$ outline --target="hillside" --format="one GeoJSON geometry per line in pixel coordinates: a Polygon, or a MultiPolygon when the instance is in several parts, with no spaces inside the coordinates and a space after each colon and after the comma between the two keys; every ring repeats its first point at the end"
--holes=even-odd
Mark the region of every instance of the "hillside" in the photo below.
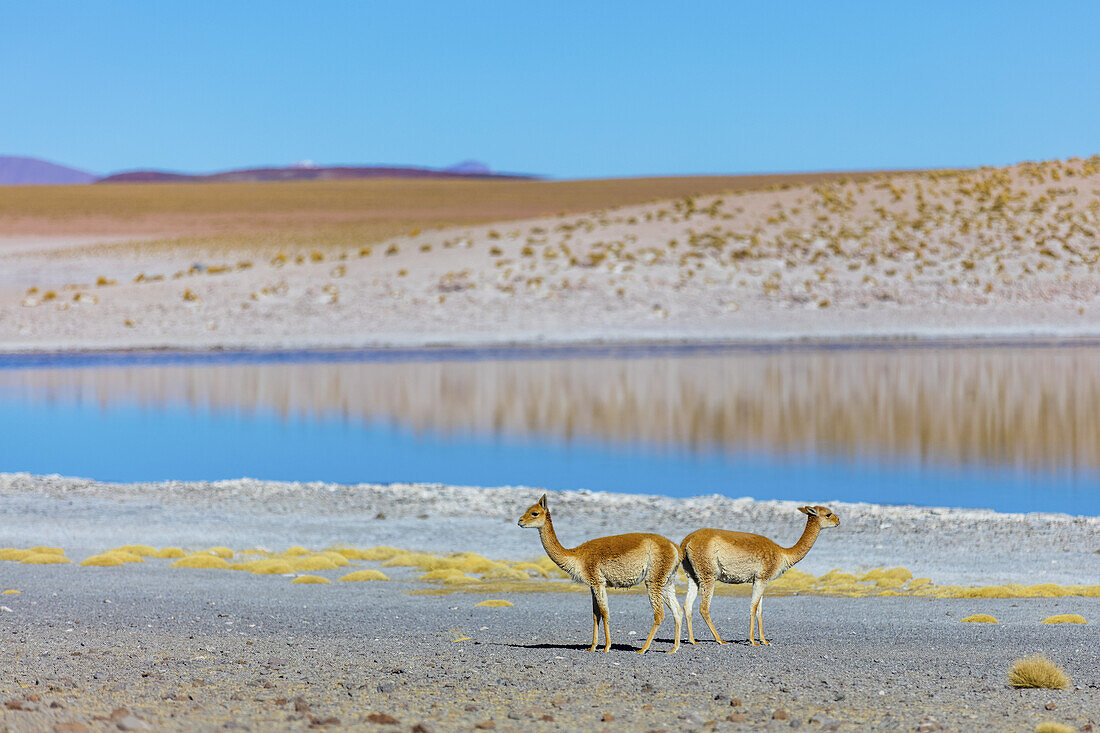
{"type": "Polygon", "coordinates": [[[90,183],[98,178],[95,174],[36,158],[20,156],[0,156],[0,185],[61,185],[90,183]]]}
{"type": "Polygon", "coordinates": [[[0,193],[0,219],[58,230],[96,225],[116,232],[156,225],[191,234],[113,246],[0,256],[0,344],[7,348],[99,346],[276,347],[635,341],[749,341],[887,338],[1100,338],[1100,156],[990,169],[806,178],[709,179],[553,182],[344,181],[303,183],[21,188],[22,204],[0,193]]]}

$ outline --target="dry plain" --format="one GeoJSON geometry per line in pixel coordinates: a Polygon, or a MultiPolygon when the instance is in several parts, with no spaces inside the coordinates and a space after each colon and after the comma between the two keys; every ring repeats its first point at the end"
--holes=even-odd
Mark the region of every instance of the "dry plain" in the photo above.
{"type": "MultiPolygon", "coordinates": [[[[715,623],[735,642],[720,648],[696,625],[699,643],[669,656],[672,621],[664,623],[649,654],[635,654],[651,619],[648,600],[638,592],[611,595],[613,650],[609,655],[585,651],[591,628],[586,589],[566,582],[541,553],[536,533],[514,525],[536,488],[481,489],[432,485],[348,486],[262,482],[123,484],[0,474],[0,546],[59,548],[72,561],[46,565],[0,559],[0,597],[0,726],[13,731],[52,731],[57,724],[77,724],[91,730],[436,730],[1029,730],[1051,720],[1085,731],[1100,722],[1100,659],[1095,642],[1098,602],[1096,542],[1100,518],[834,503],[843,525],[824,534],[804,561],[769,590],[766,617],[772,646],[755,648],[739,641],[748,628],[746,588],[723,587],[714,604],[715,623]],[[1014,659],[1045,653],[1073,679],[1066,690],[1017,690],[1006,679],[1014,659]],[[107,562],[103,551],[124,545],[145,557],[107,562]],[[342,583],[341,578],[364,571],[382,573],[386,580],[342,583]],[[1062,614],[1079,614],[1088,624],[1042,622],[1062,614]],[[998,624],[962,622],[972,614],[991,614],[998,624]]],[[[753,529],[790,544],[802,529],[794,503],[706,497],[687,499],[580,492],[551,492],[558,531],[566,545],[617,530],[661,531],[676,538],[702,523],[753,529]]]]}

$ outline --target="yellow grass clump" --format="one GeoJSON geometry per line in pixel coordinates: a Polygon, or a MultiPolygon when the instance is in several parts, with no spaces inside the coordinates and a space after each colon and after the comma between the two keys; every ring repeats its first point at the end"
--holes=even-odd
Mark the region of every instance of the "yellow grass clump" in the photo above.
{"type": "Polygon", "coordinates": [[[1070,685],[1071,681],[1061,668],[1042,655],[1038,655],[1018,660],[1014,663],[1008,674],[1008,680],[1011,686],[1018,688],[1066,689],[1070,685]]]}
{"type": "Polygon", "coordinates": [[[155,557],[161,559],[176,559],[186,557],[186,553],[179,547],[166,547],[156,552],[155,557]]]}
{"type": "Polygon", "coordinates": [[[119,550],[114,550],[90,556],[79,564],[83,567],[114,567],[123,565],[129,563],[139,563],[144,562],[141,556],[133,553],[119,550]]]}
{"type": "Polygon", "coordinates": [[[72,561],[62,555],[50,553],[40,553],[33,553],[19,561],[22,564],[36,564],[40,565],[51,564],[68,564],[72,561]]]}
{"type": "Polygon", "coordinates": [[[238,569],[259,575],[279,575],[293,572],[294,570],[290,562],[276,558],[266,558],[232,565],[232,569],[238,569]]]}
{"type": "Polygon", "coordinates": [[[771,588],[776,590],[791,591],[808,590],[818,580],[813,575],[799,571],[795,569],[791,569],[769,584],[771,588]]]}
{"type": "Polygon", "coordinates": [[[355,559],[367,561],[386,561],[398,555],[407,552],[401,549],[385,546],[380,546],[361,550],[351,550],[357,554],[353,557],[346,553],[349,551],[342,551],[340,552],[350,559],[355,559]]]}
{"type": "Polygon", "coordinates": [[[331,559],[321,555],[313,555],[296,558],[290,562],[292,567],[295,571],[311,571],[336,569],[339,566],[331,559]]]}
{"type": "Polygon", "coordinates": [[[9,589],[1,592],[0,591],[0,595],[9,595],[20,594],[21,591],[13,589],[9,589]]]}
{"type": "Polygon", "coordinates": [[[339,552],[328,550],[316,554],[316,556],[328,558],[331,561],[338,567],[345,567],[349,565],[349,559],[339,552]]]}
{"type": "Polygon", "coordinates": [[[231,566],[225,559],[209,554],[201,553],[184,557],[171,564],[169,567],[176,568],[219,569],[227,569],[231,566]]]}
{"type": "Polygon", "coordinates": [[[1035,730],[1035,733],[1075,733],[1076,729],[1070,726],[1060,723],[1051,721],[1047,721],[1038,724],[1035,730]]]}
{"type": "Polygon", "coordinates": [[[512,607],[515,605],[507,600],[499,599],[488,599],[475,604],[476,607],[512,607]]]}
{"type": "Polygon", "coordinates": [[[1046,618],[1040,623],[1047,624],[1060,624],[1065,623],[1082,624],[1086,624],[1087,622],[1081,615],[1075,614],[1058,614],[1046,618]]]}
{"type": "Polygon", "coordinates": [[[345,582],[381,581],[386,581],[390,579],[381,571],[370,569],[352,572],[338,579],[345,582]]]}
{"type": "Polygon", "coordinates": [[[62,548],[46,546],[36,546],[27,549],[32,553],[57,555],[64,556],[65,552],[62,548]]]}
{"type": "Polygon", "coordinates": [[[529,562],[520,562],[512,565],[513,570],[514,569],[523,571],[529,574],[534,573],[543,578],[549,577],[547,571],[535,563],[529,562]]]}
{"type": "Polygon", "coordinates": [[[329,584],[331,581],[323,577],[312,575],[302,575],[293,579],[290,583],[297,584],[329,584]]]}
{"type": "Polygon", "coordinates": [[[417,580],[430,581],[444,580],[457,577],[461,578],[467,576],[464,572],[458,569],[452,568],[447,568],[428,571],[420,576],[417,580]]]}
{"type": "Polygon", "coordinates": [[[961,619],[961,622],[974,623],[989,623],[996,624],[1000,622],[993,616],[986,614],[974,614],[961,619]]]}
{"type": "Polygon", "coordinates": [[[500,565],[489,570],[481,575],[483,580],[512,580],[523,581],[531,579],[528,573],[517,568],[500,565]]]}
{"type": "Polygon", "coordinates": [[[234,555],[233,550],[227,547],[219,546],[207,548],[206,552],[212,554],[223,559],[232,559],[234,555]]]}
{"type": "Polygon", "coordinates": [[[861,582],[874,581],[879,588],[889,588],[900,587],[913,578],[913,574],[907,569],[903,567],[896,567],[889,569],[874,569],[868,572],[858,579],[861,582]]]}
{"type": "Polygon", "coordinates": [[[0,561],[5,561],[18,562],[33,554],[32,551],[14,548],[4,548],[0,550],[0,561]]]}
{"type": "Polygon", "coordinates": [[[282,553],[281,553],[283,557],[294,557],[307,556],[311,554],[309,550],[301,546],[292,546],[282,553]]]}
{"type": "Polygon", "coordinates": [[[112,552],[116,551],[129,553],[143,557],[157,557],[158,553],[156,548],[146,545],[135,544],[133,545],[126,545],[107,551],[112,552]]]}

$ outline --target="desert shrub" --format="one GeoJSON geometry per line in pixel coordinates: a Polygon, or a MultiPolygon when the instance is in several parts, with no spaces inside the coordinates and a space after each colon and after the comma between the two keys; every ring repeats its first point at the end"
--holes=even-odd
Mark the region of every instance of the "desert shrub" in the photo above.
{"type": "Polygon", "coordinates": [[[1038,654],[1031,657],[1018,660],[1014,663],[1008,674],[1008,680],[1011,686],[1018,688],[1066,689],[1070,684],[1070,680],[1063,670],[1044,656],[1038,654]]]}

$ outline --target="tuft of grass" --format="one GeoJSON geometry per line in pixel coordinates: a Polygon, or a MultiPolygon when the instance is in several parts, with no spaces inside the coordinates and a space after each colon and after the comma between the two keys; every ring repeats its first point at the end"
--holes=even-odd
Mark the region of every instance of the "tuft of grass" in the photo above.
{"type": "Polygon", "coordinates": [[[976,623],[989,623],[996,624],[1000,622],[993,616],[986,614],[974,614],[961,619],[961,622],[976,623]]]}
{"type": "Polygon", "coordinates": [[[385,581],[390,579],[381,571],[370,569],[352,572],[338,579],[345,582],[381,581],[385,581]]]}
{"type": "Polygon", "coordinates": [[[230,566],[227,561],[214,555],[203,553],[184,557],[171,564],[169,567],[176,568],[220,569],[228,569],[230,566]]]}
{"type": "Polygon", "coordinates": [[[1058,614],[1046,618],[1040,623],[1047,624],[1060,624],[1065,623],[1082,624],[1086,624],[1087,622],[1081,615],[1075,614],[1058,614]]]}
{"type": "Polygon", "coordinates": [[[475,604],[475,607],[513,607],[514,604],[506,600],[500,599],[488,599],[475,604]]]}
{"type": "Polygon", "coordinates": [[[1070,726],[1060,723],[1051,721],[1047,721],[1038,724],[1035,730],[1035,733],[1075,733],[1076,729],[1070,726]]]}
{"type": "Polygon", "coordinates": [[[156,553],[155,557],[162,559],[177,559],[186,557],[186,553],[179,547],[164,547],[156,553]]]}
{"type": "Polygon", "coordinates": [[[323,577],[312,575],[302,575],[295,578],[290,582],[293,584],[330,584],[331,581],[323,577]]]}
{"type": "Polygon", "coordinates": [[[67,564],[72,561],[62,555],[40,552],[29,555],[21,560],[19,564],[67,564]]]}
{"type": "Polygon", "coordinates": [[[1070,685],[1071,681],[1061,668],[1041,654],[1017,660],[1013,665],[1008,674],[1008,680],[1010,685],[1017,688],[1065,689],[1070,685]]]}
{"type": "Polygon", "coordinates": [[[110,551],[117,551],[131,553],[143,557],[156,557],[158,552],[154,547],[146,545],[136,544],[131,545],[126,545],[115,548],[110,551]]]}

